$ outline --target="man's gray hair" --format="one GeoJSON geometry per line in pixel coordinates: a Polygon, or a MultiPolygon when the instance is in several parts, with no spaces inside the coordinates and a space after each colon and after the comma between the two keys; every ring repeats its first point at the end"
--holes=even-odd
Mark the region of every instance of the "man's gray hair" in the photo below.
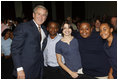
{"type": "Polygon", "coordinates": [[[33,13],[35,13],[39,7],[40,8],[41,8],[47,11],[47,16],[48,14],[48,10],[46,9],[47,8],[42,5],[38,5],[33,9],[33,13]]]}

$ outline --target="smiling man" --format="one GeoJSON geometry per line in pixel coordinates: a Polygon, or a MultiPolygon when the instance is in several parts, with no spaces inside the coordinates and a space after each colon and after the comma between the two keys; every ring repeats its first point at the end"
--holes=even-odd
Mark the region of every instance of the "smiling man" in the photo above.
{"type": "Polygon", "coordinates": [[[15,77],[17,77],[19,79],[37,79],[42,78],[43,64],[43,56],[42,52],[43,48],[43,44],[42,44],[44,40],[44,39],[46,36],[46,28],[45,30],[43,26],[41,26],[44,22],[46,19],[48,14],[48,10],[43,6],[41,5],[39,5],[35,7],[33,11],[33,20],[30,21],[26,23],[23,23],[17,26],[14,32],[14,37],[13,39],[11,51],[12,51],[12,56],[14,64],[15,70],[14,68],[14,73],[13,73],[15,77]]]}

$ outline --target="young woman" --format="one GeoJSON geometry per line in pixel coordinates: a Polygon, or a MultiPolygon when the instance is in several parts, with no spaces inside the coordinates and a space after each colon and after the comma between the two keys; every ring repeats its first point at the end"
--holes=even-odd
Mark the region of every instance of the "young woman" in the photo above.
{"type": "Polygon", "coordinates": [[[56,51],[57,61],[59,65],[63,70],[64,77],[67,78],[71,79],[74,78],[90,78],[84,75],[83,74],[82,70],[81,59],[80,55],[78,42],[77,39],[76,39],[71,35],[72,31],[72,29],[70,25],[71,24],[65,23],[62,25],[62,32],[63,36],[61,40],[58,42],[57,41],[56,47],[56,51]],[[65,63],[65,65],[62,61],[62,56],[64,57],[65,63]]]}
{"type": "Polygon", "coordinates": [[[117,34],[113,33],[115,34],[111,33],[113,32],[113,28],[107,23],[102,23],[100,27],[100,36],[104,39],[106,39],[106,44],[105,42],[104,48],[108,56],[110,65],[111,65],[111,68],[110,69],[108,78],[112,78],[113,80],[113,78],[117,79],[117,34]]]}

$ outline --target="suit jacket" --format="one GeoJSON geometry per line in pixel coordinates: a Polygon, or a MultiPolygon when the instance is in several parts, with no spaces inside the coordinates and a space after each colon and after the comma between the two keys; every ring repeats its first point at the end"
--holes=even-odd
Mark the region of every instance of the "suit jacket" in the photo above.
{"type": "MultiPolygon", "coordinates": [[[[40,42],[40,34],[37,27],[33,21],[33,20],[30,21],[26,23],[23,23],[17,26],[14,32],[14,37],[12,42],[11,51],[14,64],[14,65],[15,68],[13,73],[16,77],[17,75],[17,71],[15,70],[19,67],[23,67],[25,73],[25,77],[28,78],[33,79],[38,78],[42,78],[43,64],[43,53],[41,49],[40,42]]],[[[45,38],[43,45],[42,49],[43,47],[44,49],[47,41],[45,38]]],[[[42,28],[46,35],[47,35],[46,30],[43,26],[42,28]]]]}

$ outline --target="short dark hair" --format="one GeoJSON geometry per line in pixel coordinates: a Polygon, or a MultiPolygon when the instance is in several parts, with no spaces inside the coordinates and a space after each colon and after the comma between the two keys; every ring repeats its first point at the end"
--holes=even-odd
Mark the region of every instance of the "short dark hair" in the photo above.
{"type": "Polygon", "coordinates": [[[56,21],[49,21],[47,25],[48,28],[50,24],[51,23],[53,23],[57,24],[57,28],[59,28],[59,23],[56,21]]]}
{"type": "Polygon", "coordinates": [[[83,23],[88,23],[90,28],[92,27],[90,23],[87,21],[83,21],[79,24],[81,25],[83,23]]]}
{"type": "Polygon", "coordinates": [[[101,24],[108,24],[109,27],[114,29],[112,25],[108,22],[104,22],[101,24]]]}
{"type": "Polygon", "coordinates": [[[5,29],[2,33],[2,37],[4,37],[8,31],[12,32],[11,29],[5,29]]]}

